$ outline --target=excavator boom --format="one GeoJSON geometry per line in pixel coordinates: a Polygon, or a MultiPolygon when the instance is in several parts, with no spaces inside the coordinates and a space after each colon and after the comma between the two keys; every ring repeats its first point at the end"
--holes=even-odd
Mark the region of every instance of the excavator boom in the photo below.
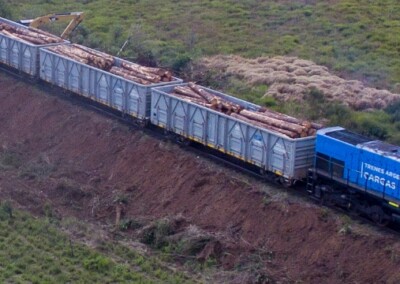
{"type": "Polygon", "coordinates": [[[72,12],[68,13],[60,13],[43,16],[34,19],[26,20],[21,20],[20,23],[30,27],[39,28],[44,24],[59,21],[70,21],[68,25],[65,29],[61,35],[61,38],[66,39],[77,26],[83,21],[84,17],[84,13],[82,12],[72,12]]]}

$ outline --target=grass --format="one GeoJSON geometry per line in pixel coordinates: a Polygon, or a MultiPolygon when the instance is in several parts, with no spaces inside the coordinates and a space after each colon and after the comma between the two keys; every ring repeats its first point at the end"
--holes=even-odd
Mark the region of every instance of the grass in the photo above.
{"type": "Polygon", "coordinates": [[[58,228],[59,224],[50,218],[35,218],[24,212],[12,209],[11,204],[3,202],[0,207],[0,283],[7,283],[127,283],[178,283],[191,282],[178,273],[174,273],[167,269],[154,257],[146,257],[123,245],[116,242],[104,241],[94,249],[80,243],[72,241],[69,237],[58,228]]]}
{"type": "Polygon", "coordinates": [[[400,76],[399,37],[393,35],[400,33],[400,21],[398,17],[400,6],[397,0],[389,0],[384,2],[347,0],[331,2],[323,1],[233,1],[229,0],[211,1],[181,1],[177,0],[155,1],[124,0],[112,1],[98,0],[94,1],[84,0],[80,1],[42,0],[29,1],[25,0],[1,0],[8,4],[8,13],[13,19],[30,18],[49,13],[81,10],[86,12],[86,17],[75,40],[116,53],[126,39],[130,38],[130,43],[121,55],[128,57],[146,57],[162,65],[172,66],[188,57],[193,58],[204,55],[219,54],[238,54],[250,57],[265,55],[293,55],[312,60],[378,86],[395,88],[395,84],[400,76]]]}
{"type": "MultiPolygon", "coordinates": [[[[126,40],[129,42],[119,56],[148,65],[157,65],[173,68],[178,76],[186,77],[189,62],[206,55],[225,54],[236,54],[248,57],[286,55],[309,59],[326,66],[347,78],[360,80],[370,86],[388,89],[395,92],[400,92],[398,80],[400,76],[400,37],[394,35],[400,34],[400,2],[393,0],[388,0],[383,2],[347,0],[335,1],[234,1],[230,0],[202,1],[157,0],[153,1],[127,0],[110,1],[102,0],[33,0],[0,0],[0,14],[16,20],[36,17],[50,13],[70,11],[85,11],[86,17],[73,36],[72,41],[104,50],[112,54],[117,54],[126,40]]],[[[329,125],[342,125],[352,130],[394,143],[400,143],[399,124],[392,113],[384,112],[359,113],[339,105],[324,102],[320,105],[311,103],[305,107],[288,103],[282,104],[271,98],[262,98],[268,86],[248,86],[239,78],[212,78],[212,72],[211,77],[203,78],[200,83],[226,92],[252,102],[274,108],[283,112],[312,119],[326,118],[329,125]]],[[[59,34],[67,23],[49,25],[48,28],[59,34]]],[[[35,168],[27,171],[35,172],[35,168]]]]}

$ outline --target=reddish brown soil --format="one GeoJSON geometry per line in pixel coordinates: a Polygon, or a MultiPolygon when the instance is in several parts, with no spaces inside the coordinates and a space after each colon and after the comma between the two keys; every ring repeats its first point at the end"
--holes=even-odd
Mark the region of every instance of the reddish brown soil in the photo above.
{"type": "Polygon", "coordinates": [[[46,92],[0,73],[0,153],[10,152],[18,156],[22,163],[18,168],[0,169],[0,199],[10,199],[21,207],[37,213],[42,211],[45,204],[50,204],[60,217],[75,216],[90,222],[112,222],[115,218],[115,200],[119,198],[125,201],[124,217],[135,218],[145,217],[155,219],[167,216],[182,215],[190,223],[218,236],[222,243],[223,251],[218,260],[224,269],[238,271],[242,269],[256,273],[262,271],[271,279],[284,283],[300,281],[307,283],[395,283],[400,281],[400,244],[397,236],[381,232],[377,229],[353,223],[353,231],[345,235],[339,232],[347,218],[340,217],[330,210],[319,208],[299,198],[286,197],[276,189],[222,167],[171,144],[147,135],[141,131],[132,129],[110,118],[57,97],[55,92],[46,92]],[[269,189],[270,198],[264,198],[260,191],[265,188],[269,189]]]}

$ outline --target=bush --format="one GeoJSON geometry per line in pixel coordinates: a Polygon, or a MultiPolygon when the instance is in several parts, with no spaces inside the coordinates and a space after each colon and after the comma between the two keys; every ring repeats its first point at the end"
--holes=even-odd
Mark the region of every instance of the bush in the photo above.
{"type": "Polygon", "coordinates": [[[367,136],[372,137],[383,140],[387,139],[389,136],[389,130],[391,126],[390,121],[390,116],[382,111],[377,111],[368,113],[362,112],[354,112],[351,120],[348,124],[348,128],[354,131],[367,136]]]}
{"type": "Polygon", "coordinates": [[[109,270],[112,264],[110,260],[102,256],[98,255],[94,256],[92,256],[89,258],[84,260],[83,263],[84,268],[88,270],[95,271],[99,271],[97,272],[109,270]]]}
{"type": "Polygon", "coordinates": [[[136,220],[132,219],[122,219],[120,223],[119,228],[120,230],[125,231],[131,229],[137,229],[142,227],[143,225],[142,223],[136,220]]]}
{"type": "Polygon", "coordinates": [[[172,64],[172,69],[175,73],[179,74],[181,73],[188,67],[192,60],[191,57],[185,54],[181,54],[183,55],[178,55],[175,59],[172,64]]]}
{"type": "Polygon", "coordinates": [[[387,106],[384,111],[390,115],[391,115],[391,121],[394,122],[400,122],[400,100],[398,101],[393,103],[387,106]]]}

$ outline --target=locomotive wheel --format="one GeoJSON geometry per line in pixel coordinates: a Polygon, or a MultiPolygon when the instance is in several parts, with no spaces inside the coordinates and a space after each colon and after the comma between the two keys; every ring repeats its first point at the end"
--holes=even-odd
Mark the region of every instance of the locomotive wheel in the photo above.
{"type": "Polygon", "coordinates": [[[335,205],[335,202],[331,195],[332,194],[326,193],[322,193],[322,195],[320,199],[320,204],[324,206],[331,207],[335,205]]]}
{"type": "Polygon", "coordinates": [[[370,208],[369,216],[373,222],[380,226],[387,226],[390,221],[387,217],[387,216],[382,209],[378,206],[375,205],[370,208]]]}

